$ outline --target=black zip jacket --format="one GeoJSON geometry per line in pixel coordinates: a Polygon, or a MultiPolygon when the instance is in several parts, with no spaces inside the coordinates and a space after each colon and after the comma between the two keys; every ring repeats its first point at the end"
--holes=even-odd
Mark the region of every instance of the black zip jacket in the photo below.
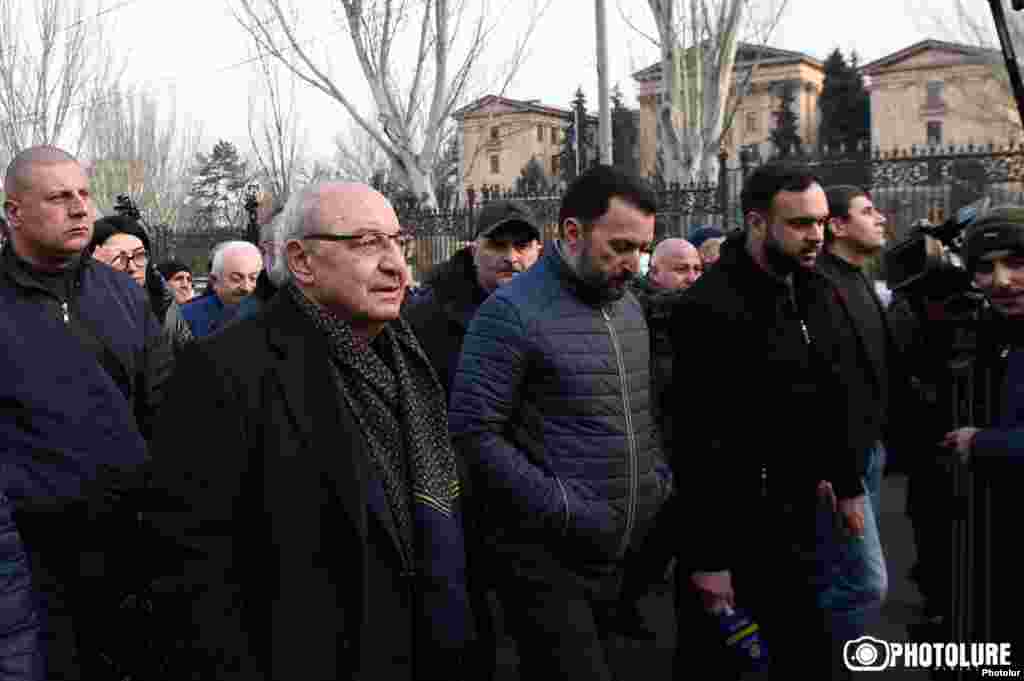
{"type": "Polygon", "coordinates": [[[873,405],[857,404],[846,386],[853,372],[862,371],[866,360],[842,295],[830,280],[816,271],[800,269],[788,283],[762,270],[747,252],[743,233],[723,243],[721,261],[686,292],[673,312],[671,328],[675,352],[675,375],[702,386],[701,392],[683,391],[678,378],[671,418],[686,429],[686,437],[678,437],[671,459],[677,479],[691,478],[686,493],[691,503],[689,524],[697,534],[696,569],[728,569],[749,539],[763,532],[758,523],[763,509],[787,506],[807,509],[806,526],[796,527],[802,541],[813,535],[817,482],[830,481],[840,499],[863,495],[864,451],[873,443],[874,430],[867,434],[858,425],[873,405]]]}

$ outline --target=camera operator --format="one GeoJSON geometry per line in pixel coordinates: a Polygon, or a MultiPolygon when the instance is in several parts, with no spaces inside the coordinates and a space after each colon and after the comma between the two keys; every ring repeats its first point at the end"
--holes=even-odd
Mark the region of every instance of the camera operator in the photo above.
{"type": "MultiPolygon", "coordinates": [[[[966,236],[966,266],[990,305],[990,317],[980,333],[992,351],[979,356],[991,363],[1002,388],[995,426],[986,428],[962,427],[946,434],[940,444],[952,451],[991,487],[992,494],[991,537],[1003,540],[1016,536],[1018,508],[1015,500],[1021,489],[1024,455],[1024,338],[1019,329],[1024,318],[1024,207],[1002,207],[993,210],[970,227],[966,236]]],[[[992,559],[991,564],[991,602],[992,640],[1022,643],[1016,620],[1019,600],[1019,585],[1010,561],[992,559]]],[[[1024,645],[1014,645],[1011,649],[1017,661],[1024,660],[1024,645]]]]}

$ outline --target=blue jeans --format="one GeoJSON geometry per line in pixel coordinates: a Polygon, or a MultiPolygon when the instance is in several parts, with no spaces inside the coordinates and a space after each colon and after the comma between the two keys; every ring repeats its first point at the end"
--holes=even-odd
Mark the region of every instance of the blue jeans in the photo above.
{"type": "Polygon", "coordinates": [[[878,496],[878,485],[872,490],[872,475],[877,473],[876,480],[880,483],[884,452],[879,445],[871,455],[868,473],[862,482],[865,492],[864,534],[862,538],[851,538],[845,535],[838,522],[838,515],[827,505],[819,505],[816,521],[817,535],[816,557],[817,567],[817,603],[823,613],[836,653],[833,658],[841,666],[843,662],[839,658],[844,643],[865,634],[872,619],[878,615],[887,593],[888,583],[887,569],[878,528],[879,511],[874,503],[878,496]]]}
{"type": "Polygon", "coordinates": [[[872,506],[875,515],[876,525],[880,526],[881,502],[880,495],[885,466],[887,458],[887,453],[882,443],[878,443],[869,451],[864,481],[868,492],[871,498],[872,506]]]}

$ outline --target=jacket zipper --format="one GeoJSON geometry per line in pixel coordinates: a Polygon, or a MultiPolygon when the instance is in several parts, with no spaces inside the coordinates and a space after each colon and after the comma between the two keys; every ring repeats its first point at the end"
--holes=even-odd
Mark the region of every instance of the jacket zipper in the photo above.
{"type": "Polygon", "coordinates": [[[70,320],[69,309],[68,302],[66,301],[61,302],[61,307],[64,324],[69,324],[70,320]]]}
{"type": "Polygon", "coordinates": [[[635,438],[628,392],[628,382],[619,342],[613,325],[606,308],[602,308],[602,315],[608,328],[615,353],[619,371],[629,447],[629,495],[626,525],[618,555],[622,556],[628,548],[635,520],[638,489],[638,464],[635,438]]]}

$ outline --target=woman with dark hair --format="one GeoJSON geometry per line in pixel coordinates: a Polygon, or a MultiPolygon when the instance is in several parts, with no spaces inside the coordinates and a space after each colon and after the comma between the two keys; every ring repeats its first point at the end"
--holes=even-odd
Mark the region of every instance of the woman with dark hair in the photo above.
{"type": "Polygon", "coordinates": [[[193,339],[189,326],[181,316],[173,289],[168,285],[150,258],[150,245],[149,238],[142,226],[135,220],[127,216],[113,215],[96,220],[92,239],[85,252],[93,258],[129,275],[146,290],[154,313],[176,353],[193,339]]]}

